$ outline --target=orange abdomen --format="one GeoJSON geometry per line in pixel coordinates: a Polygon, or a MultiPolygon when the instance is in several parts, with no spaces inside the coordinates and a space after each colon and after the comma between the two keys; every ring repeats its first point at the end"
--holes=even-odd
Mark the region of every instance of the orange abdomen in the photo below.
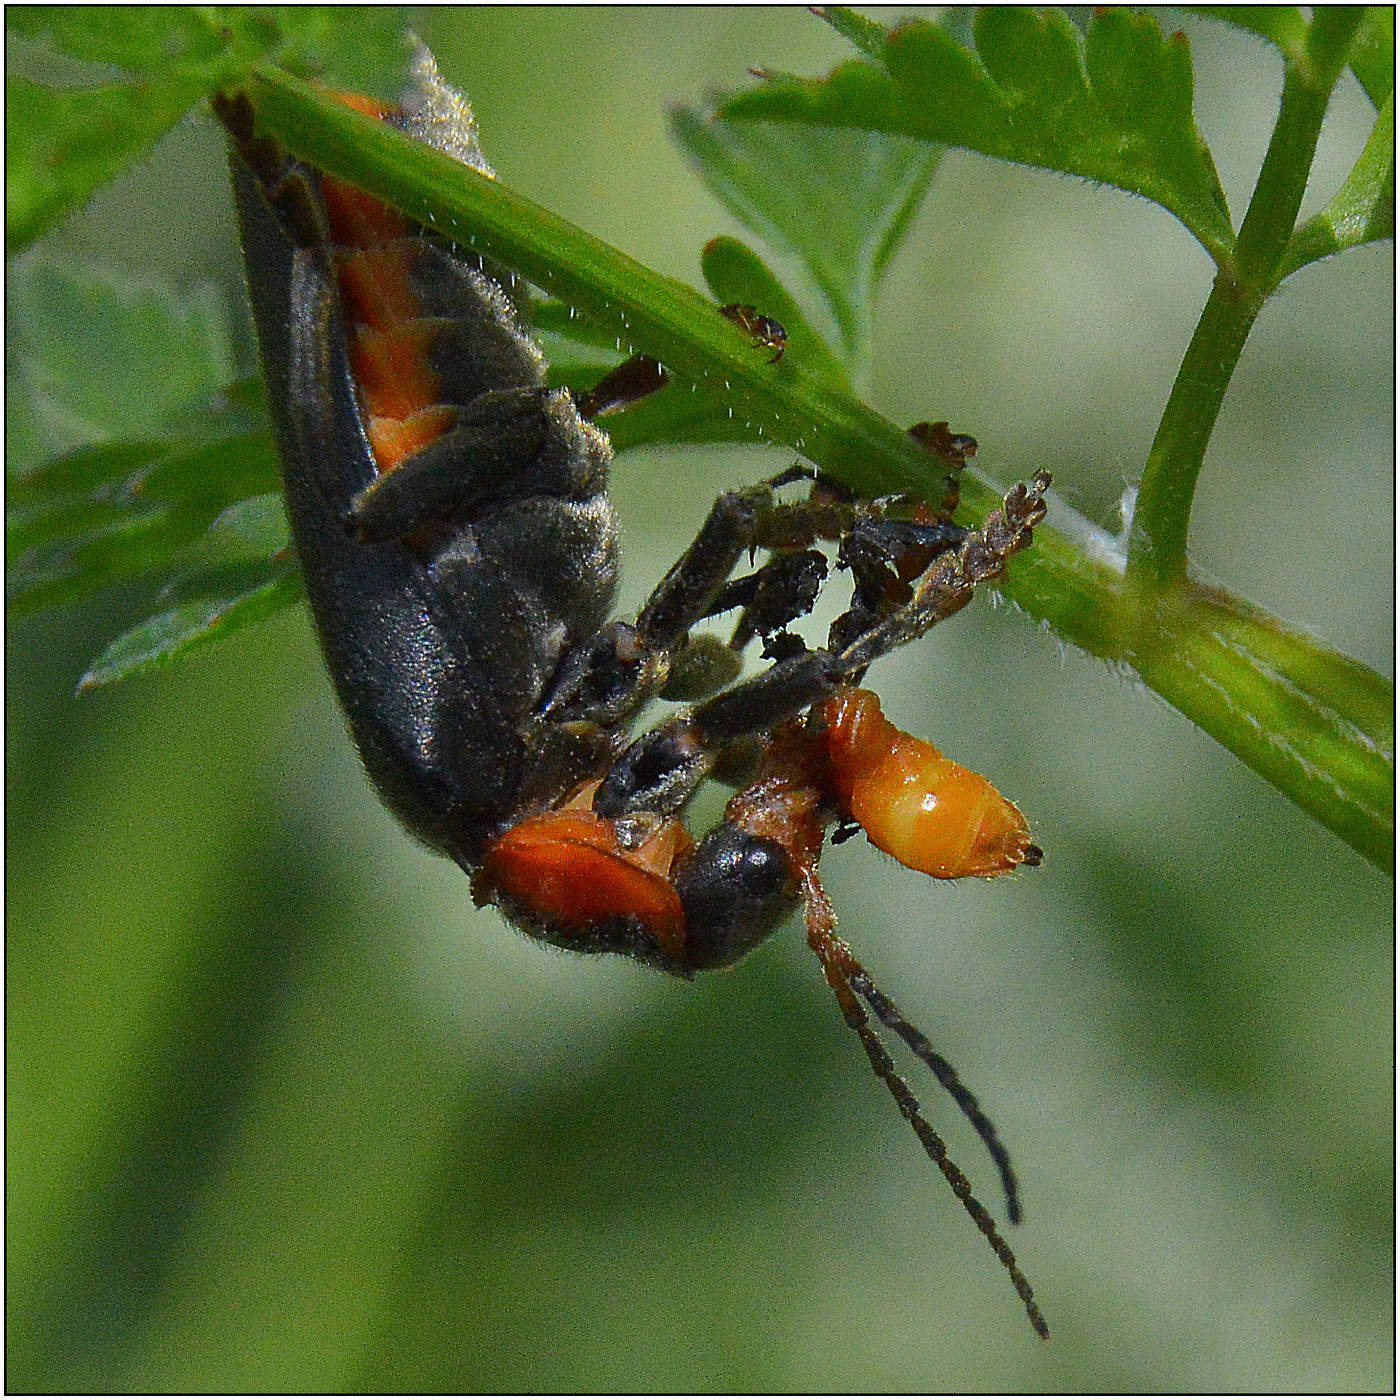
{"type": "MultiPolygon", "coordinates": [[[[424,314],[412,284],[411,268],[405,254],[405,243],[413,229],[408,219],[376,199],[340,181],[323,176],[322,191],[332,238],[337,247],[338,284],[346,316],[352,369],[377,470],[387,473],[452,427],[457,410],[439,402],[440,384],[428,357],[439,327],[424,314]]],[[[338,94],[343,103],[383,121],[394,111],[388,104],[351,94],[338,94]]]]}
{"type": "Polygon", "coordinates": [[[911,868],[938,878],[997,875],[1039,858],[1022,815],[987,779],[945,757],[936,747],[897,728],[883,716],[877,695],[867,690],[851,690],[833,698],[824,707],[827,749],[833,793],[844,814],[861,825],[871,843],[911,868]]]}

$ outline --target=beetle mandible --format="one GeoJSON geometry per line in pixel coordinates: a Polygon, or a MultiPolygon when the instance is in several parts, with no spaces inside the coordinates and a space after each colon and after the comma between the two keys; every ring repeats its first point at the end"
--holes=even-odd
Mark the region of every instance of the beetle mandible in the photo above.
{"type": "MultiPolygon", "coordinates": [[[[928,1065],[974,1125],[997,1163],[1012,1221],[1021,1215],[1015,1177],[995,1129],[952,1068],[877,987],[840,937],[816,868],[826,830],[865,835],[904,864],[941,878],[995,874],[1040,861],[1020,813],[987,782],[886,721],[873,692],[856,688],[869,665],[965,606],[976,585],[998,576],[1044,515],[1047,475],[1013,489],[976,532],[902,498],[862,502],[803,467],[718,498],[696,537],[631,621],[609,619],[618,572],[618,531],[607,491],[610,442],[593,420],[665,382],[660,365],[634,356],[581,400],[546,385],[545,362],[500,271],[372,198],[295,160],[259,131],[247,98],[217,97],[214,108],[229,130],[237,212],[291,527],[323,653],[365,768],[383,800],[412,834],[465,869],[478,904],[493,904],[528,935],[575,952],[616,952],[682,978],[732,964],[805,907],[809,941],[872,1066],[1008,1272],[1038,1333],[1049,1332],[1011,1251],[895,1068],[865,1008],[928,1065]],[[815,649],[787,628],[810,609],[828,574],[827,541],[854,581],[851,604],[815,649]],[[741,775],[722,822],[696,843],[681,816],[705,779],[741,775]],[[658,696],[694,702],[635,738],[634,720],[658,696]],[[736,609],[740,618],[728,643],[694,630],[706,619],[736,609]],[[758,637],[771,666],[739,681],[740,652],[758,637]],[[807,499],[783,505],[779,491],[799,479],[815,482],[807,499]],[[735,579],[742,559],[763,548],[767,561],[735,579]]],[[[341,100],[488,175],[471,110],[419,44],[400,106],[348,95],[341,100]]],[[[976,445],[939,424],[910,430],[953,468],[976,445]]]]}

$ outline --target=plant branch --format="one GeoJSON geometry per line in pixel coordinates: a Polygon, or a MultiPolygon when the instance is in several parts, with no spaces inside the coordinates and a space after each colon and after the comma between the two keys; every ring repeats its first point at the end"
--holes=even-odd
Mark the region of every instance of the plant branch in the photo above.
{"type": "Polygon", "coordinates": [[[1144,469],[1132,525],[1128,565],[1130,580],[1151,592],[1185,583],[1188,532],[1194,491],[1226,391],[1257,315],[1278,282],[1308,178],[1323,118],[1362,13],[1359,8],[1318,8],[1303,50],[1287,61],[1280,109],[1266,157],[1238,237],[1233,260],[1223,262],[1174,383],[1144,469]]]}

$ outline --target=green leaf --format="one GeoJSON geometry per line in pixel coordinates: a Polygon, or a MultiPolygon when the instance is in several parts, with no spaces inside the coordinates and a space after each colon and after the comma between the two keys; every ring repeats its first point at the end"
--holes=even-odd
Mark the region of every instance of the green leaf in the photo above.
{"type": "Polygon", "coordinates": [[[223,397],[231,407],[266,420],[266,401],[265,388],[261,374],[254,374],[243,379],[237,380],[225,387],[223,391],[223,397]]]}
{"type": "Polygon", "coordinates": [[[216,521],[200,544],[201,565],[175,577],[161,592],[170,607],[135,626],[111,643],[81,678],[78,689],[84,691],[154,669],[264,619],[299,601],[303,594],[299,569],[288,545],[281,493],[272,493],[239,502],[216,521]]]}
{"type": "Polygon", "coordinates": [[[170,451],[171,444],[166,439],[154,438],[149,440],[103,441],[77,448],[12,478],[8,485],[7,515],[17,514],[20,508],[41,504],[45,498],[72,493],[93,493],[125,482],[134,474],[170,451]]]}
{"type": "Polygon", "coordinates": [[[6,31],[81,63],[103,66],[101,77],[110,78],[114,67],[131,76],[164,80],[175,70],[203,80],[208,91],[240,81],[254,63],[266,59],[305,75],[332,66],[339,81],[388,96],[397,89],[404,50],[405,11],[395,6],[376,6],[351,11],[341,6],[92,6],[10,6],[6,12],[6,31]]]}
{"type": "MultiPolygon", "coordinates": [[[[248,23],[268,14],[274,15],[281,34],[281,48],[266,59],[303,76],[333,73],[336,87],[394,99],[402,86],[405,59],[409,51],[407,32],[412,23],[413,10],[407,6],[286,5],[273,7],[220,6],[221,17],[231,14],[248,23]]],[[[218,86],[232,86],[232,78],[218,86]]]]}
{"type": "Polygon", "coordinates": [[[40,86],[21,76],[6,81],[6,248],[11,253],[24,247],[85,202],[96,189],[110,181],[175,124],[184,111],[204,93],[202,83],[167,83],[157,91],[135,84],[84,90],[64,90],[40,86]]]}
{"type": "MultiPolygon", "coordinates": [[[[916,140],[875,131],[844,130],[783,123],[730,122],[678,106],[671,113],[672,131],[711,190],[743,224],[762,236],[777,253],[796,258],[816,284],[838,329],[843,359],[860,379],[868,353],[877,286],[925,193],[941,153],[916,140]]],[[[769,307],[754,302],[760,312],[775,314],[769,307]]]]}
{"type": "Polygon", "coordinates": [[[98,439],[155,437],[193,409],[196,425],[207,418],[207,402],[232,376],[232,355],[224,313],[225,301],[211,289],[181,293],[167,283],[123,277],[110,271],[50,260],[38,252],[13,264],[8,293],[13,378],[20,392],[28,397],[54,448],[60,450],[98,439]]]}
{"type": "Polygon", "coordinates": [[[221,436],[169,452],[142,477],[138,489],[145,498],[172,502],[194,510],[216,514],[248,496],[276,491],[280,486],[280,466],[272,436],[266,428],[250,432],[221,436]]]}
{"type": "Polygon", "coordinates": [[[6,83],[6,245],[11,253],[25,246],[88,200],[95,190],[122,172],[178,121],[188,108],[214,91],[243,81],[257,62],[268,57],[305,70],[312,55],[337,54],[342,78],[398,71],[395,60],[402,22],[394,11],[370,6],[356,14],[328,7],[166,6],[11,6],[6,11],[6,30],[22,45],[20,59],[41,70],[77,66],[81,79],[60,84],[33,72],[13,72],[6,83]]]}
{"type": "Polygon", "coordinates": [[[6,570],[6,609],[15,617],[76,601],[111,584],[136,578],[165,561],[170,554],[198,532],[199,525],[179,519],[178,512],[161,506],[132,505],[111,513],[107,519],[86,525],[58,541],[29,550],[6,570]]]}
{"type": "Polygon", "coordinates": [[[124,490],[126,483],[169,450],[169,444],[159,440],[98,443],[62,455],[9,484],[6,503],[6,550],[9,557],[58,537],[81,522],[79,517],[88,516],[96,523],[96,513],[104,508],[104,502],[124,490]]]}
{"type": "Polygon", "coordinates": [[[10,479],[6,523],[8,604],[18,613],[78,600],[110,584],[172,567],[176,556],[234,501],[276,488],[280,476],[268,429],[249,430],[249,410],[219,390],[229,376],[231,355],[221,306],[209,293],[182,297],[166,284],[136,283],[33,256],[19,262],[10,286],[15,396],[30,403],[48,438],[61,448],[49,461],[10,479]],[[64,451],[76,439],[86,445],[64,451]]]}
{"type": "Polygon", "coordinates": [[[186,503],[203,509],[215,503],[219,510],[243,496],[274,489],[278,478],[277,458],[267,429],[239,433],[232,428],[241,420],[224,417],[211,413],[208,440],[119,441],[91,445],[60,456],[11,483],[7,501],[7,546],[25,548],[29,540],[20,543],[14,531],[32,532],[35,543],[53,537],[43,524],[49,507],[76,500],[111,503],[123,499],[172,504],[186,503]]]}
{"type": "Polygon", "coordinates": [[[173,566],[179,550],[198,538],[227,507],[246,496],[276,488],[279,473],[270,437],[265,431],[198,443],[178,443],[149,458],[147,444],[117,443],[64,456],[12,488],[7,518],[7,605],[18,615],[80,599],[109,585],[173,566]],[[71,484],[87,477],[84,487],[71,484]]]}
{"type": "Polygon", "coordinates": [[[887,31],[877,22],[846,6],[814,7],[815,12],[845,38],[869,57],[878,61],[882,60],[887,31]]]}
{"type": "Polygon", "coordinates": [[[276,25],[247,17],[226,26],[213,9],[189,7],[20,7],[6,10],[6,32],[34,43],[43,40],[63,58],[101,67],[85,84],[61,86],[35,81],[32,74],[18,74],[6,83],[6,240],[9,251],[21,248],[89,199],[94,190],[111,180],[175,124],[187,109],[221,82],[242,76],[277,36],[276,25]],[[266,43],[246,42],[259,30],[266,36],[266,43]],[[113,83],[113,69],[120,70],[127,80],[113,83]]]}
{"type": "Polygon", "coordinates": [[[116,638],[84,673],[77,688],[81,692],[123,680],[170,663],[196,649],[263,620],[296,603],[302,596],[300,572],[293,558],[289,557],[191,576],[186,596],[169,610],[149,618],[116,638]]]}
{"type": "Polygon", "coordinates": [[[810,372],[848,394],[853,392],[850,379],[842,365],[791,296],[757,254],[737,239],[718,237],[706,244],[701,257],[701,270],[717,301],[724,305],[749,305],[779,321],[787,332],[786,351],[776,365],[783,364],[788,352],[810,372]]]}
{"type": "Polygon", "coordinates": [[[1365,148],[1339,190],[1327,206],[1296,229],[1277,275],[1278,282],[1307,264],[1350,247],[1394,236],[1395,203],[1394,92],[1386,97],[1365,148]]]}
{"type": "Polygon", "coordinates": [[[1234,244],[1228,209],[1209,151],[1193,120],[1193,81],[1188,43],[1180,33],[1164,40],[1154,18],[1118,10],[1097,12],[1083,40],[1062,13],[990,6],[977,14],[975,53],[926,20],[910,22],[889,32],[881,62],[849,61],[821,80],[775,78],[762,88],[732,99],[720,110],[721,117],[793,121],[910,135],[1103,182],[1150,199],[1170,210],[1220,263],[1228,263],[1234,244]]]}
{"type": "MultiPolygon", "coordinates": [[[[8,6],[5,18],[6,30],[27,40],[45,40],[59,53],[87,63],[111,65],[135,74],[159,73],[172,66],[209,64],[224,52],[230,40],[216,16],[218,7],[182,7],[96,5],[88,6],[8,6]]],[[[270,17],[261,23],[268,40],[263,48],[270,49],[278,34],[270,17]]]]}

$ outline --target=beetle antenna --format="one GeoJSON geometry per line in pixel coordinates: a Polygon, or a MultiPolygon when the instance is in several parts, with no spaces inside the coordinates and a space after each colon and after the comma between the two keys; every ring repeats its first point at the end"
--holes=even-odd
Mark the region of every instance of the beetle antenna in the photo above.
{"type": "MultiPolygon", "coordinates": [[[[809,944],[817,956],[849,1027],[858,1035],[873,1069],[886,1086],[933,1161],[1006,1270],[1036,1333],[1046,1340],[1050,1334],[1031,1287],[990,1213],[974,1195],[967,1177],[948,1156],[946,1144],[923,1116],[919,1105],[869,1021],[852,984],[853,975],[870,980],[845,943],[837,936],[835,912],[814,868],[806,862],[797,866],[805,903],[809,944]]],[[[917,1034],[882,996],[876,995],[902,1026],[917,1034]]],[[[908,1039],[898,1025],[891,1025],[904,1039],[908,1039]]],[[[876,1015],[886,1020],[877,1007],[876,1015]]],[[[869,991],[860,992],[869,1000],[869,991]]]]}
{"type": "Polygon", "coordinates": [[[994,1125],[982,1109],[975,1095],[961,1081],[954,1067],[935,1051],[928,1040],[874,984],[867,971],[851,956],[844,968],[851,986],[867,1003],[880,1021],[900,1037],[913,1053],[934,1072],[940,1083],[956,1102],[983,1142],[999,1171],[1007,1206],[1008,1218],[1012,1224],[1021,1224],[1022,1212],[1017,1181],[1007,1150],[1001,1141],[994,1125]]]}

